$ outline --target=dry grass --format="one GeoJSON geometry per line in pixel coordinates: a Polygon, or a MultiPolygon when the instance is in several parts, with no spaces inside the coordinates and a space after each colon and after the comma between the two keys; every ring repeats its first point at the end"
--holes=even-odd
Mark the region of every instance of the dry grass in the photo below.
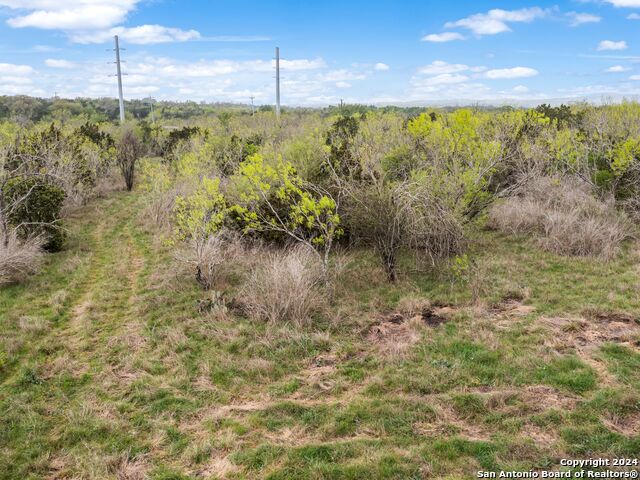
{"type": "Polygon", "coordinates": [[[188,241],[185,249],[175,257],[180,261],[195,268],[195,278],[203,289],[208,290],[218,282],[224,275],[226,271],[224,267],[233,264],[241,255],[244,249],[238,237],[231,232],[223,230],[217,234],[209,236],[205,238],[192,238],[188,241]]]}
{"type": "Polygon", "coordinates": [[[490,212],[488,226],[508,234],[534,234],[542,247],[549,251],[563,255],[580,256],[592,256],[610,260],[619,253],[622,242],[631,236],[632,230],[629,220],[616,209],[612,199],[602,200],[596,197],[591,186],[577,178],[567,177],[538,177],[526,183],[511,197],[493,206],[490,212]]]}
{"type": "Polygon", "coordinates": [[[314,255],[305,247],[297,246],[286,250],[267,253],[263,263],[257,266],[241,289],[239,296],[239,302],[249,316],[256,319],[272,322],[289,322],[299,325],[308,323],[312,314],[319,310],[323,302],[323,296],[320,286],[322,277],[320,264],[314,255]]]}
{"type": "Polygon", "coordinates": [[[28,276],[37,272],[42,262],[43,257],[42,246],[44,242],[41,237],[35,237],[21,240],[12,231],[5,242],[0,242],[0,286],[13,283],[19,282],[28,276]]]}

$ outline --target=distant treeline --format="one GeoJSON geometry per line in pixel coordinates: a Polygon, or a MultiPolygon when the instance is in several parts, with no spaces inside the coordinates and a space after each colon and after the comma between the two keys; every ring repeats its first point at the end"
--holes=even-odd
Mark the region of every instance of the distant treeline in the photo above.
{"type": "MultiPolygon", "coordinates": [[[[22,125],[44,121],[57,121],[64,122],[73,118],[79,118],[92,122],[116,122],[119,117],[119,108],[117,98],[79,98],[73,99],[51,98],[39,98],[27,96],[0,96],[0,121],[13,121],[22,125]]],[[[165,120],[176,119],[185,120],[226,111],[238,114],[251,114],[251,106],[231,103],[211,103],[188,101],[181,102],[173,101],[158,101],[150,99],[138,99],[124,102],[127,118],[137,120],[152,120],[152,103],[155,120],[165,120]]],[[[361,114],[368,111],[401,112],[407,117],[417,116],[424,111],[425,107],[398,107],[394,106],[380,107],[369,105],[346,104],[341,106],[332,106],[316,109],[299,107],[283,109],[284,110],[302,112],[310,110],[319,111],[326,116],[338,113],[345,115],[361,114]]],[[[512,107],[496,107],[476,106],[475,110],[512,110],[512,107]]],[[[255,111],[271,111],[275,108],[271,105],[255,106],[255,111]]],[[[442,111],[451,111],[458,107],[437,108],[442,111]]]]}

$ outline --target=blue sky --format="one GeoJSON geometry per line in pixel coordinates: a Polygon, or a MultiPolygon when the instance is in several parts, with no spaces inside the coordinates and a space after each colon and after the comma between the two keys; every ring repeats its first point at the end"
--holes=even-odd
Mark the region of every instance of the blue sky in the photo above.
{"type": "Polygon", "coordinates": [[[253,95],[257,104],[274,102],[273,47],[280,46],[282,59],[282,100],[285,105],[325,105],[339,102],[409,104],[528,103],[635,98],[640,94],[640,0],[573,0],[564,2],[522,1],[461,1],[457,2],[368,0],[279,1],[159,0],[0,0],[0,94],[26,94],[38,96],[114,96],[117,92],[111,48],[114,34],[119,34],[123,48],[125,97],[209,101],[248,102],[253,95]]]}

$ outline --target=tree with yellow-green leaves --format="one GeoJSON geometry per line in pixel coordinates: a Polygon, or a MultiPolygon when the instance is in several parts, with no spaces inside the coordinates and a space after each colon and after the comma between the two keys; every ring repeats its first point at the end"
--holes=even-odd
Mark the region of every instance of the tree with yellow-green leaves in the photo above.
{"type": "Polygon", "coordinates": [[[268,162],[261,154],[253,154],[240,164],[237,174],[232,178],[234,193],[237,198],[237,204],[230,207],[230,213],[241,226],[245,234],[253,232],[274,232],[284,235],[309,248],[317,257],[321,264],[325,282],[328,282],[329,256],[335,240],[342,235],[338,210],[339,203],[329,192],[302,179],[290,163],[283,161],[280,156],[268,162]]]}
{"type": "Polygon", "coordinates": [[[182,258],[185,262],[193,265],[196,271],[195,275],[198,282],[205,290],[211,287],[216,276],[217,270],[223,259],[224,239],[221,232],[227,212],[227,203],[224,196],[220,190],[220,179],[203,177],[193,193],[188,196],[177,196],[174,209],[175,217],[175,237],[179,240],[188,242],[191,247],[189,256],[182,258]]]}

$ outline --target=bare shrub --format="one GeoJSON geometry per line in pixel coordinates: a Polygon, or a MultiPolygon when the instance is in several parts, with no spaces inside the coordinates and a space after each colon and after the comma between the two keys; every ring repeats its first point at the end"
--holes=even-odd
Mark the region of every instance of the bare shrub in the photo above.
{"type": "Polygon", "coordinates": [[[133,187],[136,164],[143,153],[143,146],[136,134],[134,130],[130,128],[126,128],[123,132],[121,137],[117,145],[117,154],[116,158],[125,182],[127,190],[131,191],[133,187]]]}
{"type": "Polygon", "coordinates": [[[221,230],[215,234],[205,237],[192,237],[187,241],[185,249],[180,253],[176,255],[177,259],[195,268],[195,276],[197,281],[203,289],[208,290],[219,281],[226,271],[224,267],[233,264],[234,260],[239,257],[243,250],[240,240],[234,233],[226,230],[221,230]]]}
{"type": "Polygon", "coordinates": [[[536,235],[543,248],[562,255],[589,256],[611,259],[619,252],[622,242],[631,236],[632,230],[631,224],[625,215],[617,210],[613,199],[599,199],[594,194],[593,188],[585,182],[575,177],[537,177],[522,185],[512,196],[493,206],[489,213],[488,226],[508,234],[520,234],[524,233],[536,235]]]}
{"type": "Polygon", "coordinates": [[[44,243],[42,237],[36,237],[28,238],[23,240],[18,238],[15,232],[10,232],[4,240],[0,242],[0,286],[21,281],[28,276],[37,272],[41,264],[43,257],[42,247],[44,243]]]}
{"type": "Polygon", "coordinates": [[[271,252],[266,255],[264,262],[253,271],[239,293],[239,302],[249,316],[255,319],[274,323],[279,322],[288,322],[301,325],[309,322],[311,315],[319,310],[323,304],[324,296],[321,286],[323,282],[322,267],[316,256],[305,246],[296,246],[284,251],[271,252]]]}
{"type": "Polygon", "coordinates": [[[449,258],[464,251],[467,244],[462,217],[442,202],[424,185],[405,191],[406,202],[411,206],[408,210],[407,229],[408,243],[413,251],[426,256],[434,266],[439,261],[449,258]]]}

